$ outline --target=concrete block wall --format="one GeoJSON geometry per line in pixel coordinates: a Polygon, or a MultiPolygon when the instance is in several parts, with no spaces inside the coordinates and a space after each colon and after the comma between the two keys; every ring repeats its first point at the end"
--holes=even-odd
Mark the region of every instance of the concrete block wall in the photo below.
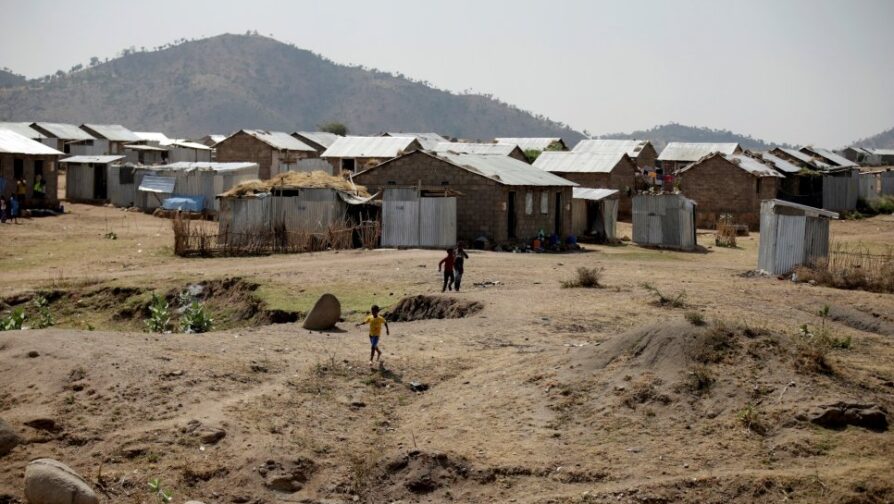
{"type": "Polygon", "coordinates": [[[631,199],[626,192],[629,188],[632,192],[635,188],[636,172],[636,165],[628,158],[622,158],[610,173],[555,173],[559,176],[576,183],[583,187],[617,189],[619,193],[619,220],[629,221],[631,217],[632,207],[631,199]]]}
{"type": "Polygon", "coordinates": [[[58,156],[28,156],[2,153],[0,157],[0,176],[5,182],[2,192],[2,197],[7,198],[16,192],[15,165],[15,159],[21,159],[23,163],[23,174],[27,189],[26,198],[23,203],[26,208],[34,205],[33,196],[33,185],[35,181],[35,161],[43,161],[43,178],[46,183],[46,197],[43,203],[37,202],[38,205],[55,206],[58,202],[58,175],[57,166],[58,156]]]}
{"type": "Polygon", "coordinates": [[[243,132],[239,132],[229,137],[215,146],[217,162],[253,162],[259,164],[259,179],[264,180],[269,179],[271,175],[271,167],[273,159],[273,153],[274,149],[269,145],[243,132]]]}

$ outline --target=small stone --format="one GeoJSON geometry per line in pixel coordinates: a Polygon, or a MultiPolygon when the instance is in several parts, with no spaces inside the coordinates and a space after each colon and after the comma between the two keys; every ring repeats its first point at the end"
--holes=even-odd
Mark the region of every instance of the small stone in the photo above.
{"type": "Polygon", "coordinates": [[[215,444],[226,436],[226,431],[222,429],[216,428],[206,428],[198,431],[197,433],[202,443],[207,444],[215,444]]]}
{"type": "Polygon", "coordinates": [[[35,358],[40,356],[40,354],[38,351],[32,350],[27,353],[27,357],[31,358],[35,358]]]}
{"type": "Polygon", "coordinates": [[[71,468],[53,459],[44,458],[34,460],[27,465],[25,471],[24,493],[27,500],[30,504],[98,504],[99,501],[95,493],[87,482],[71,468]]]}
{"type": "Polygon", "coordinates": [[[0,419],[0,457],[2,457],[13,450],[17,446],[21,443],[22,439],[6,422],[0,419]]]}

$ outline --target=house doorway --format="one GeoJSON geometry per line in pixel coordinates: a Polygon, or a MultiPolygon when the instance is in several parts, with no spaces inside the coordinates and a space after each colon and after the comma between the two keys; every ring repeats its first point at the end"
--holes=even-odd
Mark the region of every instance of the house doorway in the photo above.
{"type": "Polygon", "coordinates": [[[107,169],[106,165],[93,165],[93,170],[94,174],[93,181],[94,182],[93,187],[94,199],[101,200],[107,199],[107,169]]]}
{"type": "Polygon", "coordinates": [[[517,234],[516,227],[517,227],[516,206],[516,192],[509,192],[508,195],[507,210],[508,216],[507,226],[508,232],[508,238],[515,239],[517,234]]]}
{"type": "Polygon", "coordinates": [[[341,164],[342,172],[346,172],[355,173],[355,159],[350,158],[348,159],[342,159],[341,164]]]}
{"type": "Polygon", "coordinates": [[[557,191],[555,199],[555,227],[554,231],[556,235],[561,236],[562,234],[562,226],[563,222],[562,215],[562,193],[557,191]]]}

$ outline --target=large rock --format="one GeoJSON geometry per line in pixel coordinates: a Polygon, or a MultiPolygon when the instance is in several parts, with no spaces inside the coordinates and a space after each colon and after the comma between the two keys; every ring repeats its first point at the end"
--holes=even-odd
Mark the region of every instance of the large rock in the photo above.
{"type": "Polygon", "coordinates": [[[341,316],[341,310],[340,303],[334,295],[328,293],[321,296],[307,316],[304,321],[303,327],[310,330],[328,330],[334,328],[341,316]]]}
{"type": "Polygon", "coordinates": [[[25,472],[25,497],[30,504],[98,504],[98,498],[88,483],[71,468],[53,459],[44,458],[34,460],[27,465],[25,472]]]}
{"type": "Polygon", "coordinates": [[[872,404],[860,404],[839,402],[832,404],[820,406],[813,411],[808,416],[811,422],[826,428],[835,429],[842,429],[849,425],[861,427],[880,432],[888,429],[888,423],[884,407],[872,404]]]}
{"type": "Polygon", "coordinates": [[[0,458],[7,454],[20,444],[22,440],[14,430],[4,421],[0,418],[0,458]]]}

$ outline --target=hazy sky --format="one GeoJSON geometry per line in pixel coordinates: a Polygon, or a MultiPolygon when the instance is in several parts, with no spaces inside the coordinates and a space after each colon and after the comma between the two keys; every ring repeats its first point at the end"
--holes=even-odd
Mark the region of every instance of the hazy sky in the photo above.
{"type": "Polygon", "coordinates": [[[894,0],[818,1],[814,0],[496,1],[477,0],[423,1],[358,0],[354,1],[169,1],[135,2],[88,0],[68,1],[0,0],[5,18],[0,31],[0,64],[32,78],[88,61],[91,56],[112,57],[124,47],[155,46],[184,37],[192,38],[253,30],[319,53],[337,62],[365,65],[428,81],[442,88],[490,93],[503,100],[595,134],[641,129],[668,122],[728,129],[761,138],[794,143],[813,143],[836,147],[894,126],[894,0]]]}

